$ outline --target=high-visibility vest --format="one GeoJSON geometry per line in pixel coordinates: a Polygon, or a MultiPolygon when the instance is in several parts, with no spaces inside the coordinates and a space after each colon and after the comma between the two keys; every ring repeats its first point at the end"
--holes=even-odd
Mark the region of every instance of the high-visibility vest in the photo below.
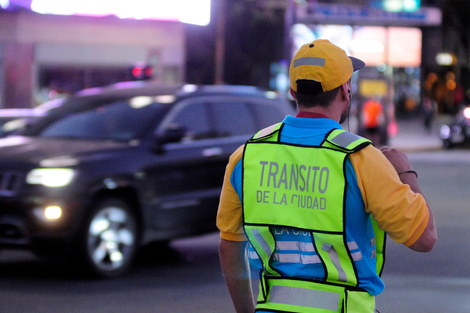
{"type": "MultiPolygon", "coordinates": [[[[283,123],[279,123],[261,131],[248,141],[245,147],[243,159],[243,189],[242,196],[244,227],[248,239],[262,263],[257,310],[267,310],[279,312],[319,313],[334,312],[359,313],[374,312],[375,298],[358,286],[359,281],[345,233],[345,201],[346,183],[345,165],[348,155],[357,151],[370,144],[368,140],[340,129],[331,131],[320,146],[309,146],[279,142],[283,123]],[[310,232],[314,248],[319,260],[323,265],[326,274],[323,281],[315,281],[298,278],[286,277],[272,266],[273,262],[282,261],[273,259],[277,245],[273,230],[276,226],[310,232]]],[[[383,266],[384,232],[378,229],[377,224],[373,222],[375,236],[377,272],[380,276],[383,266]]]]}

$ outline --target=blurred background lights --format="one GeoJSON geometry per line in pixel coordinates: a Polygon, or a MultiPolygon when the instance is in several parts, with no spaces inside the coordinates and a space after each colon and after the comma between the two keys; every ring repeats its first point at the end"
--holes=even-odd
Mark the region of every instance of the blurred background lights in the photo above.
{"type": "Polygon", "coordinates": [[[387,68],[387,65],[385,63],[381,63],[377,65],[377,70],[380,72],[385,72],[387,68]]]}
{"type": "Polygon", "coordinates": [[[445,66],[453,65],[455,62],[454,56],[450,53],[438,53],[436,56],[436,61],[438,65],[445,66]]]}
{"type": "Polygon", "coordinates": [[[176,101],[176,96],[174,95],[158,95],[160,96],[156,96],[153,98],[155,102],[162,103],[172,103],[176,101]]]}
{"type": "MultiPolygon", "coordinates": [[[[89,0],[74,1],[54,0],[32,0],[31,5],[31,10],[37,13],[46,14],[69,15],[102,16],[114,15],[120,18],[147,19],[156,20],[173,20],[196,25],[208,25],[210,22],[211,0],[174,0],[170,1],[164,0],[89,0]]],[[[0,4],[6,0],[1,0],[0,4]]]]}
{"type": "Polygon", "coordinates": [[[470,119],[470,107],[468,107],[464,109],[463,113],[465,117],[465,118],[470,119]]]}
{"type": "Polygon", "coordinates": [[[184,85],[182,89],[183,89],[184,92],[195,92],[197,90],[197,86],[192,84],[187,84],[185,85],[184,85]]]}
{"type": "Polygon", "coordinates": [[[131,107],[137,109],[145,107],[153,103],[153,98],[149,96],[138,96],[138,97],[131,98],[129,102],[131,107]]]}
{"type": "Polygon", "coordinates": [[[419,9],[421,5],[421,0],[383,0],[383,9],[390,12],[398,12],[402,11],[411,12],[419,10],[419,9]]]}
{"type": "Polygon", "coordinates": [[[376,41],[370,40],[353,40],[350,45],[350,50],[355,53],[382,53],[384,50],[384,45],[381,43],[376,41]]]}
{"type": "Polygon", "coordinates": [[[10,1],[8,0],[0,0],[0,7],[4,9],[8,8],[10,4],[10,1]]]}

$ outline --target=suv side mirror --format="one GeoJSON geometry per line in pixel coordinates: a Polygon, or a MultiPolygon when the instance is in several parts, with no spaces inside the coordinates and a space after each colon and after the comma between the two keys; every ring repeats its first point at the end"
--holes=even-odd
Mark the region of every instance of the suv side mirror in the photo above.
{"type": "Polygon", "coordinates": [[[157,135],[154,139],[154,150],[159,153],[163,152],[163,148],[162,150],[163,145],[170,143],[180,142],[186,136],[187,132],[186,127],[175,126],[167,129],[161,134],[157,135]]]}

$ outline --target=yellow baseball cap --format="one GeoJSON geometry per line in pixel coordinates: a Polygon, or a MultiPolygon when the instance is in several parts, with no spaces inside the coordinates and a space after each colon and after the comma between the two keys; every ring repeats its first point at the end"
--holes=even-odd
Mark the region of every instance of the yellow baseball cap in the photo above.
{"type": "Polygon", "coordinates": [[[296,53],[291,63],[289,71],[290,81],[290,86],[297,93],[297,80],[313,80],[320,83],[324,92],[332,90],[346,83],[351,77],[354,71],[361,69],[365,66],[365,62],[353,57],[348,57],[345,51],[332,43],[328,40],[324,39],[319,39],[308,44],[304,44],[296,53]]]}

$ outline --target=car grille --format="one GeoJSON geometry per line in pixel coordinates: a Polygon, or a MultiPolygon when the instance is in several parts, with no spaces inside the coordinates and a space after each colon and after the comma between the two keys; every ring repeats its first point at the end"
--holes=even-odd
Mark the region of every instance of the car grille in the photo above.
{"type": "Polygon", "coordinates": [[[7,172],[0,172],[0,196],[12,196],[16,194],[20,187],[22,182],[23,176],[21,173],[9,171],[7,172]]]}

